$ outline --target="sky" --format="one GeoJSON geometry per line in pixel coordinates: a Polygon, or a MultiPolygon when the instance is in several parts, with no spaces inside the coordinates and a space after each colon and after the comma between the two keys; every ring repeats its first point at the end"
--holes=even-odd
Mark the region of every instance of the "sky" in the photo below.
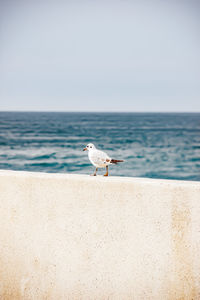
{"type": "Polygon", "coordinates": [[[61,0],[0,0],[0,110],[13,111],[114,111],[121,112],[125,111],[142,112],[200,112],[200,1],[196,0],[117,0],[113,1],[95,0],[91,1],[61,0]]]}

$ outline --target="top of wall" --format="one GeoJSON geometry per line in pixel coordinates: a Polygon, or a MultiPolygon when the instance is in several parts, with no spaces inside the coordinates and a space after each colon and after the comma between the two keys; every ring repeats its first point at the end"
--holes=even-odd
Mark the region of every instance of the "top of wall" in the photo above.
{"type": "Polygon", "coordinates": [[[10,176],[15,177],[22,177],[44,179],[53,178],[56,180],[62,179],[71,180],[77,180],[94,183],[95,182],[104,182],[108,183],[109,182],[122,184],[120,183],[136,183],[136,182],[141,184],[144,183],[144,184],[172,186],[172,185],[177,186],[189,186],[200,187],[200,181],[189,181],[177,180],[159,179],[141,178],[131,177],[127,177],[113,176],[105,177],[101,175],[93,176],[80,174],[58,173],[54,173],[32,172],[20,171],[4,170],[0,170],[0,177],[10,176]]]}

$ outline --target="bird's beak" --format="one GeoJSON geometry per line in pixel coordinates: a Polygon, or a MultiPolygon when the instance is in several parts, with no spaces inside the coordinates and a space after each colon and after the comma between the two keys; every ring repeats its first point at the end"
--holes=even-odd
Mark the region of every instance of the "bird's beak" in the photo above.
{"type": "Polygon", "coordinates": [[[83,151],[86,151],[87,149],[88,148],[84,148],[83,151]]]}

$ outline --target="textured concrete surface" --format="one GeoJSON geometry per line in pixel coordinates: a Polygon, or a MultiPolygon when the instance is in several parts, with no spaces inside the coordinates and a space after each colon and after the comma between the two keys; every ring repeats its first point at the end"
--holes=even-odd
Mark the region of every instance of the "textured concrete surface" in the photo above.
{"type": "Polygon", "coordinates": [[[167,300],[200,299],[200,182],[193,182],[158,180],[115,177],[92,177],[84,175],[51,174],[5,171],[0,171],[0,299],[7,300],[30,299],[73,300],[78,299],[91,300],[122,299],[145,300],[150,299],[167,300]]]}

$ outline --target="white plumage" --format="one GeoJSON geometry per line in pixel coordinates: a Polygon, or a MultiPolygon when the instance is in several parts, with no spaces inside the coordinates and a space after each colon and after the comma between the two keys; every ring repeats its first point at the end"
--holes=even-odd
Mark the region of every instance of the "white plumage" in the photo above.
{"type": "Polygon", "coordinates": [[[91,148],[93,149],[89,150],[88,155],[89,159],[94,166],[100,168],[106,167],[106,166],[111,163],[110,162],[111,158],[104,152],[96,149],[97,148],[91,148]]]}
{"type": "Polygon", "coordinates": [[[92,145],[91,143],[87,145],[86,148],[83,149],[83,151],[88,150],[88,156],[90,161],[96,168],[95,173],[92,175],[96,176],[96,171],[97,173],[98,168],[105,168],[105,166],[107,171],[106,174],[103,176],[108,176],[108,165],[112,164],[116,164],[119,162],[123,162],[123,160],[116,160],[112,159],[104,152],[97,149],[96,148],[93,144],[92,145]]]}

